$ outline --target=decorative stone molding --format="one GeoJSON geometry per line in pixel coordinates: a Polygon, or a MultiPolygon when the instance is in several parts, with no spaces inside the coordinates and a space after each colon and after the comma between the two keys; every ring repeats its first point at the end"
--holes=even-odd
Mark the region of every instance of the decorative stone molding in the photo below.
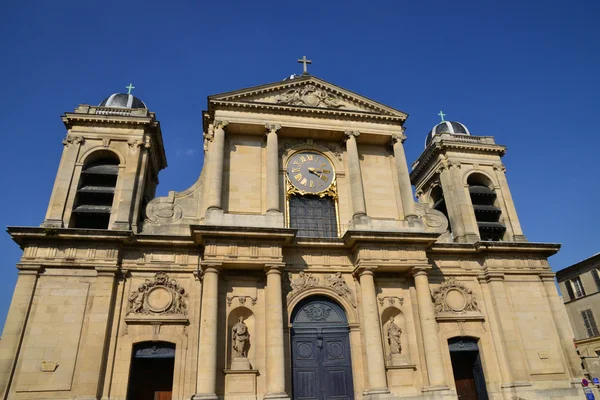
{"type": "Polygon", "coordinates": [[[307,144],[321,147],[323,149],[316,149],[314,150],[329,151],[340,161],[342,161],[342,154],[340,146],[334,143],[319,140],[315,140],[311,138],[304,139],[306,140],[301,139],[289,140],[283,141],[279,146],[279,155],[280,157],[287,151],[295,146],[307,144]]]}
{"type": "Polygon", "coordinates": [[[493,167],[494,170],[496,171],[500,170],[498,171],[506,172],[506,168],[503,164],[499,163],[500,164],[494,164],[493,167]]]}
{"type": "Polygon", "coordinates": [[[150,138],[146,138],[145,140],[137,139],[130,139],[127,143],[130,148],[141,147],[143,146],[145,149],[149,149],[151,147],[150,144],[150,138]]]}
{"type": "Polygon", "coordinates": [[[204,132],[203,135],[204,140],[203,145],[204,151],[205,153],[208,149],[208,142],[212,142],[214,137],[214,126],[213,124],[209,124],[207,132],[204,132]]]}
{"type": "Polygon", "coordinates": [[[84,143],[84,139],[82,136],[68,135],[63,139],[62,143],[65,147],[69,147],[71,144],[75,145],[79,145],[84,143]]]}
{"type": "Polygon", "coordinates": [[[159,315],[174,315],[187,316],[187,292],[174,279],[170,279],[166,273],[162,272],[158,272],[152,281],[148,279],[135,290],[130,293],[128,300],[128,307],[127,316],[132,314],[156,316],[159,315]]]}
{"type": "Polygon", "coordinates": [[[226,121],[219,120],[215,120],[213,125],[214,127],[214,129],[224,129],[228,124],[228,122],[226,121]]]}
{"type": "Polygon", "coordinates": [[[275,133],[281,129],[281,125],[269,123],[267,123],[266,122],[265,127],[267,130],[267,134],[271,132],[275,132],[275,133]]]}
{"type": "Polygon", "coordinates": [[[315,86],[316,85],[309,84],[302,87],[289,90],[275,97],[275,104],[296,105],[312,107],[327,108],[339,109],[340,108],[346,108],[347,106],[339,97],[315,86]]]}
{"type": "Polygon", "coordinates": [[[342,138],[342,142],[345,143],[348,139],[352,138],[352,137],[356,139],[360,136],[360,132],[359,131],[355,131],[349,130],[344,132],[344,137],[342,138]]]}
{"type": "Polygon", "coordinates": [[[183,211],[180,205],[175,203],[175,191],[170,191],[167,197],[158,197],[149,202],[146,208],[146,221],[158,224],[163,223],[173,223],[182,218],[183,211]]]}
{"type": "Polygon", "coordinates": [[[326,320],[329,316],[333,308],[327,306],[323,304],[318,303],[309,305],[302,310],[306,313],[308,319],[312,321],[322,321],[326,320]]]}
{"type": "Polygon", "coordinates": [[[440,315],[445,313],[450,314],[462,314],[471,312],[480,313],[480,309],[473,292],[463,284],[454,278],[450,278],[444,282],[435,290],[432,293],[436,314],[440,315]]]}
{"type": "Polygon", "coordinates": [[[389,306],[395,306],[397,300],[400,306],[404,305],[403,304],[404,298],[403,298],[396,296],[379,296],[378,299],[380,306],[384,306],[385,301],[387,298],[389,306]]]}
{"type": "Polygon", "coordinates": [[[396,133],[392,134],[390,141],[391,145],[393,146],[396,142],[400,141],[400,143],[404,143],[404,142],[407,138],[407,136],[403,133],[404,131],[404,127],[401,134],[396,133]]]}
{"type": "Polygon", "coordinates": [[[324,283],[321,283],[319,278],[300,271],[295,279],[291,273],[288,274],[291,291],[287,295],[287,301],[290,302],[301,293],[309,289],[319,287],[330,288],[341,297],[345,298],[353,307],[357,306],[354,293],[346,283],[340,272],[335,273],[324,277],[324,283]]]}
{"type": "Polygon", "coordinates": [[[415,203],[415,210],[418,216],[423,220],[426,231],[431,232],[442,233],[447,231],[449,222],[445,215],[441,212],[426,205],[422,203],[415,203]]]}
{"type": "Polygon", "coordinates": [[[235,295],[233,296],[228,296],[226,297],[227,305],[230,306],[232,305],[234,299],[238,299],[240,305],[245,305],[247,300],[249,299],[250,300],[252,305],[256,305],[257,301],[257,297],[247,296],[241,296],[235,295]]]}

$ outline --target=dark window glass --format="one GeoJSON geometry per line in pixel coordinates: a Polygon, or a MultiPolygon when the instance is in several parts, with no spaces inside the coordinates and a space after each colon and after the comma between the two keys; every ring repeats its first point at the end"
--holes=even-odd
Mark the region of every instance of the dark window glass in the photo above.
{"type": "Polygon", "coordinates": [[[294,195],[290,197],[289,201],[290,221],[290,227],[298,230],[297,236],[302,237],[328,237],[333,238],[338,237],[337,230],[337,221],[335,204],[335,200],[330,197],[322,197],[309,195],[303,196],[294,195]]]}
{"type": "Polygon", "coordinates": [[[570,281],[574,284],[573,285],[575,292],[576,298],[579,298],[585,296],[585,292],[581,281],[579,277],[577,277],[573,279],[570,281]]]}
{"type": "Polygon", "coordinates": [[[597,290],[600,291],[600,278],[599,271],[596,269],[591,272],[592,274],[597,287],[597,290]]]}
{"type": "Polygon", "coordinates": [[[591,310],[589,309],[588,309],[581,312],[585,326],[587,331],[588,337],[592,337],[599,336],[600,334],[596,325],[596,323],[593,315],[591,310]]]}

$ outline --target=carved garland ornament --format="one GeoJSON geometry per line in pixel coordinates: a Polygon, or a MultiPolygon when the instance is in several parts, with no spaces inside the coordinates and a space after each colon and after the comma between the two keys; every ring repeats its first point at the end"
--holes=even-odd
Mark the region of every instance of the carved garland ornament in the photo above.
{"type": "Polygon", "coordinates": [[[356,308],[356,302],[353,291],[350,288],[345,281],[340,272],[330,275],[325,276],[324,283],[321,284],[319,278],[303,272],[299,272],[295,278],[291,273],[288,274],[291,290],[287,295],[287,301],[289,302],[298,295],[308,289],[318,287],[326,287],[331,289],[339,295],[349,301],[352,306],[356,308]]]}
{"type": "Polygon", "coordinates": [[[136,290],[132,291],[128,299],[128,308],[127,315],[134,314],[146,314],[144,315],[166,314],[187,315],[187,292],[173,279],[169,279],[168,275],[164,272],[160,272],[155,275],[153,280],[146,279],[136,290]]]}
{"type": "Polygon", "coordinates": [[[314,85],[310,84],[300,88],[290,90],[276,97],[274,101],[278,104],[297,105],[303,106],[329,108],[344,108],[347,106],[335,95],[318,88],[314,85]]]}
{"type": "Polygon", "coordinates": [[[449,278],[448,280],[442,283],[442,285],[432,292],[432,296],[434,301],[436,313],[453,313],[476,312],[480,312],[474,293],[462,283],[455,280],[455,278],[449,278]]]}

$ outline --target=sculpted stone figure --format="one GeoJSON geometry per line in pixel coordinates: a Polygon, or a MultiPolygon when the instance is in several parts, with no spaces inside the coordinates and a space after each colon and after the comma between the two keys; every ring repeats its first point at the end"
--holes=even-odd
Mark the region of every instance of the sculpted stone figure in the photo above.
{"type": "Polygon", "coordinates": [[[331,287],[337,294],[348,299],[353,306],[356,305],[353,292],[349,287],[342,276],[342,272],[338,272],[333,275],[328,276],[326,280],[327,282],[327,286],[331,287]]]}
{"type": "Polygon", "coordinates": [[[387,328],[387,338],[389,345],[391,355],[392,354],[399,354],[402,352],[401,339],[401,335],[402,331],[401,328],[396,325],[394,321],[394,317],[390,317],[389,322],[387,328]]]}
{"type": "Polygon", "coordinates": [[[314,287],[318,286],[318,279],[314,277],[310,274],[306,274],[301,271],[296,278],[293,278],[293,274],[289,273],[289,278],[292,291],[297,292],[304,290],[306,288],[314,287]]]}
{"type": "Polygon", "coordinates": [[[138,313],[142,312],[143,308],[143,303],[145,295],[146,289],[145,283],[138,287],[138,290],[132,292],[129,297],[129,309],[128,314],[133,313],[138,313]]]}
{"type": "Polygon", "coordinates": [[[233,356],[236,358],[247,358],[247,350],[249,339],[249,334],[248,329],[246,325],[243,321],[243,317],[239,317],[238,322],[233,326],[232,331],[232,342],[233,356]]]}

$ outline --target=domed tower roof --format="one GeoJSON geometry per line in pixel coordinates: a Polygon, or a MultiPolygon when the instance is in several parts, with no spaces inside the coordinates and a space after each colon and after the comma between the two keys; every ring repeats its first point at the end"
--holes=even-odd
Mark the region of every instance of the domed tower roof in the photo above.
{"type": "Polygon", "coordinates": [[[465,125],[459,122],[453,121],[442,121],[433,127],[426,137],[425,147],[428,145],[436,134],[447,133],[458,135],[470,135],[469,131],[465,125]]]}
{"type": "Polygon", "coordinates": [[[103,107],[122,108],[147,108],[144,102],[131,94],[119,93],[115,93],[103,100],[99,105],[103,107]]]}

